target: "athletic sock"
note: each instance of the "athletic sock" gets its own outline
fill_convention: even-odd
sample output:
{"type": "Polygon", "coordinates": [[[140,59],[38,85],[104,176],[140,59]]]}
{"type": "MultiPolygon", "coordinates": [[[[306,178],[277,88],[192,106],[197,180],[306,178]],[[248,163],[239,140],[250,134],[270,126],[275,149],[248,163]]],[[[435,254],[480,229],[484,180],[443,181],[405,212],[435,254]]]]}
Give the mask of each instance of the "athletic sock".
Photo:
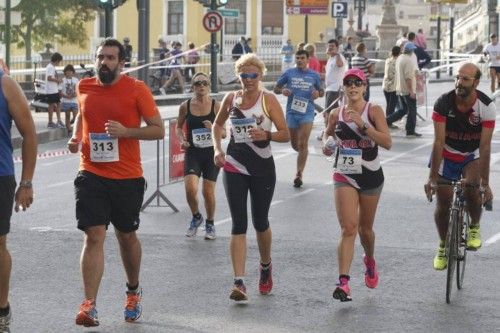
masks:
{"type": "Polygon", "coordinates": [[[128,291],[129,292],[133,293],[137,293],[139,288],[139,283],[138,283],[134,286],[132,286],[127,283],[126,284],[128,291]]]}
{"type": "Polygon", "coordinates": [[[234,285],[235,285],[239,286],[244,284],[243,279],[243,277],[239,277],[237,276],[235,277],[234,278],[234,285]]]}
{"type": "Polygon", "coordinates": [[[206,224],[213,225],[214,225],[214,220],[207,219],[205,220],[206,224]]]}
{"type": "Polygon", "coordinates": [[[9,314],[10,308],[10,304],[8,304],[7,307],[3,308],[0,308],[0,316],[7,316],[9,314]]]}
{"type": "Polygon", "coordinates": [[[194,218],[199,220],[200,219],[202,218],[202,215],[198,212],[194,214],[193,215],[194,218]]]}
{"type": "Polygon", "coordinates": [[[265,270],[269,269],[269,268],[271,264],[271,260],[270,262],[266,264],[260,263],[262,269],[265,270]]]}
{"type": "Polygon", "coordinates": [[[349,282],[350,278],[350,276],[348,275],[342,274],[340,275],[339,276],[339,280],[340,284],[347,284],[349,282]]]}

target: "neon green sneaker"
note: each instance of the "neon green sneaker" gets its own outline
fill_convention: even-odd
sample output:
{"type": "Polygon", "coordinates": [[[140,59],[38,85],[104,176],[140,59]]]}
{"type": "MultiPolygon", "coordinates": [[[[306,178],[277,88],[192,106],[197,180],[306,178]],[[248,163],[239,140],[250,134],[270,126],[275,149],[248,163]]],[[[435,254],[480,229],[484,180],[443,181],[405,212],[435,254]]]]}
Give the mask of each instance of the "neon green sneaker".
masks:
{"type": "Polygon", "coordinates": [[[440,243],[438,250],[435,257],[434,258],[433,262],[433,266],[435,270],[443,270],[447,267],[447,263],[446,252],[444,245],[442,247],[440,243]]]}
{"type": "Polygon", "coordinates": [[[469,230],[469,233],[467,242],[467,246],[468,250],[476,251],[476,250],[480,248],[482,244],[481,239],[481,237],[480,228],[478,224],[477,226],[471,226],[469,230]]]}

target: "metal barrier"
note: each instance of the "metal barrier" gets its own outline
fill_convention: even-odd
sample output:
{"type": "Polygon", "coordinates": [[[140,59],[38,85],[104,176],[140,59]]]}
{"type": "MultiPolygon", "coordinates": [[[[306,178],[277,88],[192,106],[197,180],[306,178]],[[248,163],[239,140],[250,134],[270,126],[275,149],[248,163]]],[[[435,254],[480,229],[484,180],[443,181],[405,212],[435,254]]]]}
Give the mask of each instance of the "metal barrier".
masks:
{"type": "Polygon", "coordinates": [[[168,136],[169,151],[168,158],[169,174],[167,183],[165,174],[166,166],[166,151],[165,147],[166,143],[166,136],[162,139],[156,141],[157,150],[156,165],[156,188],[152,195],[145,201],[140,210],[143,211],[149,206],[158,207],[170,207],[175,212],[179,212],[176,206],[162,193],[161,188],[169,184],[175,183],[183,180],[183,174],[179,174],[179,170],[183,173],[184,153],[180,147],[180,143],[177,139],[175,132],[177,121],[177,117],[170,117],[168,118],[163,118],[162,120],[165,127],[168,136]],[[165,202],[166,206],[161,206],[161,199],[165,202]],[[155,200],[156,198],[156,205],[149,205],[155,200]]]}

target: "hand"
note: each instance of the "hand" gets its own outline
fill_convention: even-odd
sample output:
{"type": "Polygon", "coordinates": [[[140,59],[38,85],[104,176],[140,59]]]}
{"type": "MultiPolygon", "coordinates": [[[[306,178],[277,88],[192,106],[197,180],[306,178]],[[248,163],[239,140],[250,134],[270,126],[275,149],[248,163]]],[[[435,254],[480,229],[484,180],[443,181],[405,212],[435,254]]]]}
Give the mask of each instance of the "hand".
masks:
{"type": "Polygon", "coordinates": [[[282,89],[282,94],[287,97],[291,95],[292,94],[290,90],[286,88],[282,89]]]}
{"type": "Polygon", "coordinates": [[[268,132],[260,128],[251,128],[247,132],[250,139],[252,139],[252,141],[264,141],[268,139],[268,132]]]}
{"type": "Polygon", "coordinates": [[[313,90],[311,94],[311,98],[314,100],[318,98],[319,96],[319,91],[317,90],[313,90]]]}
{"type": "Polygon", "coordinates": [[[216,150],[214,153],[214,164],[219,167],[221,168],[224,166],[225,162],[225,154],[221,151],[216,150]]]}
{"type": "Polygon", "coordinates": [[[427,198],[429,202],[432,202],[433,195],[435,194],[436,190],[435,190],[437,185],[435,181],[429,178],[428,182],[424,185],[424,190],[426,194],[427,198]]]}
{"type": "Polygon", "coordinates": [[[19,211],[21,207],[22,211],[26,211],[26,209],[30,207],[30,206],[33,202],[33,188],[23,187],[19,186],[17,190],[15,196],[15,212],[19,212],[19,211]]]}
{"type": "Polygon", "coordinates": [[[416,93],[410,92],[409,97],[413,99],[416,99],[416,93]]]}
{"type": "Polygon", "coordinates": [[[190,143],[186,140],[184,138],[181,142],[181,148],[186,149],[190,147],[190,143]]]}
{"type": "Polygon", "coordinates": [[[493,200],[493,195],[490,187],[488,186],[490,185],[482,185],[483,190],[482,203],[484,206],[484,203],[489,201],[493,200]]]}
{"type": "Polygon", "coordinates": [[[113,120],[109,120],[105,125],[105,129],[108,135],[109,134],[111,137],[115,138],[119,138],[126,137],[127,135],[127,130],[129,130],[125,127],[119,122],[113,120]]]}
{"type": "Polygon", "coordinates": [[[333,153],[334,152],[323,145],[322,147],[322,151],[324,155],[329,156],[331,156],[333,153]]]}
{"type": "Polygon", "coordinates": [[[347,114],[350,120],[352,121],[360,128],[362,127],[364,122],[363,121],[360,114],[354,110],[350,109],[348,109],[347,112],[347,114]]]}
{"type": "Polygon", "coordinates": [[[78,139],[73,137],[71,138],[70,138],[67,144],[68,148],[68,150],[72,153],[77,153],[79,150],[79,145],[80,143],[78,139]]]}
{"type": "Polygon", "coordinates": [[[205,128],[210,129],[212,129],[212,122],[209,120],[204,120],[202,123],[204,124],[205,128]]]}

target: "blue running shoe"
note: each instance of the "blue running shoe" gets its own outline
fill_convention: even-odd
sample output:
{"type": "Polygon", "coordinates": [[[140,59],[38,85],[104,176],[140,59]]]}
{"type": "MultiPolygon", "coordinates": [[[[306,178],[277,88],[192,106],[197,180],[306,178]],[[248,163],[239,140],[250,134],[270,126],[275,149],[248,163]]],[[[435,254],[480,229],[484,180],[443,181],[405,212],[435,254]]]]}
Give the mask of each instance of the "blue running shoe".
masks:
{"type": "Polygon", "coordinates": [[[205,227],[206,234],[205,235],[205,239],[208,240],[212,240],[216,239],[215,228],[213,224],[206,224],[205,227]]]}
{"type": "Polygon", "coordinates": [[[190,223],[190,225],[186,233],[186,236],[189,237],[193,237],[196,235],[198,227],[202,224],[203,220],[204,220],[202,215],[200,213],[200,218],[195,218],[194,216],[190,223]]]}
{"type": "Polygon", "coordinates": [[[125,321],[129,322],[133,322],[137,321],[140,317],[142,312],[142,305],[140,304],[142,295],[142,288],[138,288],[137,292],[126,291],[127,297],[125,305],[124,314],[125,321]]]}

